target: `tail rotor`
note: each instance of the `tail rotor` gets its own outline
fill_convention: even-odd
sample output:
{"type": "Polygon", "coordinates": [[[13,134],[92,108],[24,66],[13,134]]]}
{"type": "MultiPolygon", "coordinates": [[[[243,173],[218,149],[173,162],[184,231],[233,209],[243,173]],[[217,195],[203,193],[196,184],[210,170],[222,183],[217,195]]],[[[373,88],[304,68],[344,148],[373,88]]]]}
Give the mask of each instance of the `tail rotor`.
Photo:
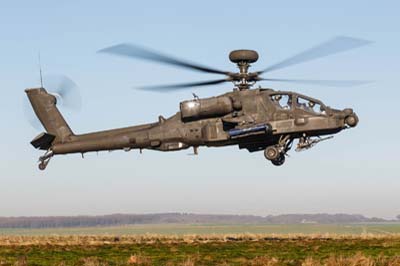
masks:
{"type": "MultiPolygon", "coordinates": [[[[77,85],[73,80],[68,77],[64,75],[56,74],[44,76],[44,86],[48,92],[50,94],[56,97],[57,101],[57,105],[66,110],[76,111],[80,111],[82,105],[82,101],[79,87],[77,85]]],[[[26,119],[33,128],[39,131],[43,130],[43,126],[33,111],[31,106],[27,97],[24,97],[24,104],[23,108],[26,119]]]]}

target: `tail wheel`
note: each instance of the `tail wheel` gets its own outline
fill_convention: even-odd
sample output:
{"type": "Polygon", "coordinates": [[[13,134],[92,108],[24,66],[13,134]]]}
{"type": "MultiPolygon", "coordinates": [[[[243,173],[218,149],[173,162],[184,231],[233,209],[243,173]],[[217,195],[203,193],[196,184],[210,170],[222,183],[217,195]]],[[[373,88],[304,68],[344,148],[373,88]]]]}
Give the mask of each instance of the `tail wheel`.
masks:
{"type": "Polygon", "coordinates": [[[285,155],[281,154],[276,160],[271,160],[272,164],[276,166],[280,166],[284,164],[285,160],[285,155]]]}
{"type": "Polygon", "coordinates": [[[41,162],[40,164],[39,162],[38,168],[43,171],[44,170],[46,169],[47,164],[45,162],[41,162]]]}
{"type": "Polygon", "coordinates": [[[280,153],[277,147],[275,146],[270,146],[265,149],[264,154],[265,158],[272,161],[275,160],[276,160],[280,157],[280,153]]]}
{"type": "Polygon", "coordinates": [[[38,168],[41,170],[45,170],[50,160],[54,155],[53,151],[49,149],[44,155],[39,158],[39,163],[38,168]]]}

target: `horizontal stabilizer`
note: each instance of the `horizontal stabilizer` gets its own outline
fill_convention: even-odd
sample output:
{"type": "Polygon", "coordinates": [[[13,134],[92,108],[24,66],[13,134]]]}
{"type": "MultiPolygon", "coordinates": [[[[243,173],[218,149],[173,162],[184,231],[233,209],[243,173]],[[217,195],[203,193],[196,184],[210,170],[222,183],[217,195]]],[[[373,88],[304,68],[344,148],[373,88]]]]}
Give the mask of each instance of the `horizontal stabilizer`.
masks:
{"type": "Polygon", "coordinates": [[[31,143],[36,149],[47,150],[51,147],[53,140],[54,142],[55,136],[44,132],[40,134],[31,141],[31,143]]]}

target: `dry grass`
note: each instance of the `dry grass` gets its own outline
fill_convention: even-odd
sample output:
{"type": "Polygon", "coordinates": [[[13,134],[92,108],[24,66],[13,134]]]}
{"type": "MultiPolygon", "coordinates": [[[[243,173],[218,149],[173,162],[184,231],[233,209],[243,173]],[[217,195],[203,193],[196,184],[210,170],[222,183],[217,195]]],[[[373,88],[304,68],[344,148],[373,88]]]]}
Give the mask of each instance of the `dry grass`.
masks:
{"type": "Polygon", "coordinates": [[[127,262],[128,265],[139,265],[143,266],[152,265],[152,263],[151,259],[145,256],[138,254],[140,255],[135,255],[137,254],[130,256],[127,262]]]}
{"type": "Polygon", "coordinates": [[[308,257],[302,264],[302,266],[400,266],[400,256],[393,257],[389,258],[381,256],[374,258],[366,256],[361,253],[358,253],[353,256],[348,257],[338,256],[333,255],[326,259],[322,261],[308,257]]]}
{"type": "MultiPolygon", "coordinates": [[[[252,259],[244,259],[240,260],[239,265],[248,266],[273,266],[290,265],[313,266],[400,266],[400,257],[387,258],[383,257],[374,258],[362,255],[361,253],[357,253],[356,255],[348,257],[338,256],[333,255],[326,259],[322,260],[315,259],[311,257],[306,258],[303,262],[296,262],[285,260],[280,260],[276,258],[264,257],[263,256],[252,259]]],[[[126,265],[141,266],[157,266],[153,264],[150,259],[141,256],[133,255],[128,260],[126,265]]],[[[179,263],[167,262],[164,266],[197,266],[204,265],[200,260],[190,257],[179,263]]],[[[81,266],[109,266],[109,264],[95,257],[89,257],[81,260],[81,266]]],[[[22,266],[28,266],[26,259],[17,262],[15,265],[22,266]]],[[[217,266],[225,266],[238,265],[237,263],[233,264],[223,262],[217,266]]],[[[57,266],[64,266],[64,264],[60,264],[57,266]]]]}
{"type": "Polygon", "coordinates": [[[57,245],[61,246],[78,245],[90,246],[120,244],[145,244],[164,243],[168,244],[181,243],[193,244],[191,243],[226,242],[251,241],[270,240],[291,240],[295,241],[308,240],[358,240],[379,239],[396,240],[400,239],[400,234],[374,234],[352,235],[328,234],[230,234],[220,235],[216,234],[204,235],[166,235],[147,234],[143,235],[125,235],[121,236],[107,235],[57,235],[35,236],[0,236],[0,246],[20,246],[43,245],[57,245]]]}

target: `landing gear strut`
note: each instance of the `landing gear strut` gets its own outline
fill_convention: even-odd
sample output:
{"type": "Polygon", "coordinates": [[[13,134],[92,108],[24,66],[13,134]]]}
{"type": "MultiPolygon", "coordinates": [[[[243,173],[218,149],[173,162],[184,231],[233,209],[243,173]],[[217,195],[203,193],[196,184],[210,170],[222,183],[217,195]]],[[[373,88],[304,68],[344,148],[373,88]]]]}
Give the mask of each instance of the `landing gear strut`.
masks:
{"type": "Polygon", "coordinates": [[[293,140],[289,135],[285,136],[282,136],[279,140],[278,144],[267,147],[264,152],[264,155],[266,159],[270,160],[273,165],[278,166],[282,165],[285,161],[285,157],[286,153],[290,150],[292,146],[293,140]]]}
{"type": "Polygon", "coordinates": [[[39,157],[39,163],[38,168],[41,170],[45,170],[51,158],[54,155],[53,152],[54,151],[48,150],[43,156],[39,157]]]}

